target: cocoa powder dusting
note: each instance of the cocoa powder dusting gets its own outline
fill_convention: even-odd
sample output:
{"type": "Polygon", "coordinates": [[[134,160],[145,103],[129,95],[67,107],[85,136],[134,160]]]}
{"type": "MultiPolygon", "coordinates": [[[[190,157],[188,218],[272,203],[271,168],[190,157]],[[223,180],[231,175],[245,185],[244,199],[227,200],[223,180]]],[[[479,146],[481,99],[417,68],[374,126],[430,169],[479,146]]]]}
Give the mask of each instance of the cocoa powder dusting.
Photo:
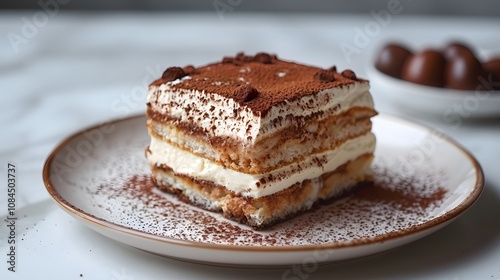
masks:
{"type": "Polygon", "coordinates": [[[136,175],[124,181],[111,181],[86,190],[93,196],[95,216],[104,216],[106,220],[125,227],[152,234],[177,239],[207,243],[249,246],[261,246],[314,245],[334,242],[353,241],[385,235],[395,234],[399,231],[414,227],[429,221],[432,217],[429,213],[441,205],[447,196],[446,189],[441,186],[444,179],[438,174],[430,173],[418,178],[399,176],[381,165],[375,167],[375,184],[356,188],[352,193],[331,201],[325,205],[321,205],[303,214],[262,231],[256,231],[248,227],[229,220],[217,213],[206,211],[180,201],[175,196],[158,191],[149,175],[136,175]]]}
{"type": "MultiPolygon", "coordinates": [[[[156,86],[171,81],[173,77],[181,77],[188,72],[191,78],[171,86],[175,89],[197,90],[208,95],[216,93],[227,98],[234,98],[234,92],[239,86],[250,85],[259,92],[259,96],[243,104],[256,113],[265,114],[272,106],[285,100],[289,101],[330,88],[339,87],[352,84],[358,81],[364,83],[368,81],[359,78],[350,70],[341,74],[336,72],[335,66],[327,70],[312,66],[304,65],[278,59],[276,55],[264,53],[257,53],[254,57],[239,52],[235,57],[225,57],[219,62],[196,68],[193,72],[191,68],[185,73],[171,70],[164,73],[163,79],[159,79],[151,84],[156,86]],[[286,73],[285,76],[279,73],[286,73]]],[[[242,102],[240,99],[235,101],[242,102]]]]}
{"type": "Polygon", "coordinates": [[[429,190],[427,185],[419,183],[415,178],[411,178],[399,177],[391,173],[387,170],[379,170],[378,176],[373,184],[367,187],[361,188],[352,195],[357,199],[368,201],[375,203],[380,203],[390,205],[395,208],[405,211],[421,212],[425,211],[428,207],[441,201],[444,197],[446,193],[445,189],[441,187],[437,187],[429,190]]]}
{"type": "Polygon", "coordinates": [[[393,206],[401,209],[417,211],[424,210],[432,204],[442,200],[447,191],[441,188],[436,190],[435,192],[428,195],[424,195],[420,196],[416,194],[402,190],[396,190],[387,188],[382,185],[375,184],[368,187],[362,188],[358,191],[354,193],[354,196],[359,199],[393,205],[393,206]]]}

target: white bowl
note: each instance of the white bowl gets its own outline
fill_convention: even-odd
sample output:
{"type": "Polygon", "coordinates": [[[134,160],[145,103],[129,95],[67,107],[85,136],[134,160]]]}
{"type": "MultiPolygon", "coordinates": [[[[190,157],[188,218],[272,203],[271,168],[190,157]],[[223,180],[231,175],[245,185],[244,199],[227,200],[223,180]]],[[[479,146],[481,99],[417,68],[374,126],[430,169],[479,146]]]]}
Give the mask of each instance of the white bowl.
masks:
{"type": "Polygon", "coordinates": [[[457,90],[427,86],[409,82],[389,76],[376,69],[373,62],[367,68],[367,74],[370,81],[371,91],[374,96],[382,98],[399,106],[404,110],[407,109],[416,110],[420,112],[429,113],[440,116],[446,120],[450,120],[456,117],[466,118],[471,117],[489,117],[500,116],[500,90],[485,90],[481,91],[457,90]]]}

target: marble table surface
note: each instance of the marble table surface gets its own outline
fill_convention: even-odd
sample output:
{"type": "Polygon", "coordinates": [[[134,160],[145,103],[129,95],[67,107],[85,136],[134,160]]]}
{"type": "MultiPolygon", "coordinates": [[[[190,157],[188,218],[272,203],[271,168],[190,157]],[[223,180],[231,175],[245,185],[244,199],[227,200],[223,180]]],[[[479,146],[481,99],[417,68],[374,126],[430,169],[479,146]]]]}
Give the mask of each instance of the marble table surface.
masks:
{"type": "MultiPolygon", "coordinates": [[[[0,198],[0,255],[0,279],[33,279],[37,277],[57,279],[286,279],[283,269],[226,268],[183,262],[151,254],[108,239],[82,225],[56,206],[45,189],[41,173],[45,159],[55,146],[70,134],[89,126],[114,119],[144,113],[146,86],[168,66],[193,64],[201,65],[241,51],[252,53],[263,51],[276,53],[281,57],[325,67],[336,64],[339,69],[351,68],[363,75],[373,53],[387,40],[399,40],[416,46],[444,44],[449,39],[460,38],[472,42],[482,51],[500,50],[500,20],[473,18],[406,17],[402,5],[397,13],[393,13],[383,19],[377,18],[377,12],[365,15],[263,14],[239,14],[230,9],[206,14],[136,13],[94,14],[90,13],[67,13],[54,9],[20,12],[1,11],[0,16],[0,122],[1,126],[0,149],[1,169],[0,198]],[[8,203],[7,192],[7,163],[15,164],[17,173],[16,210],[17,218],[17,260],[15,273],[7,271],[8,229],[6,223],[8,203]],[[342,45],[352,45],[350,53],[342,52],[342,45]],[[360,32],[365,32],[364,40],[360,39],[360,32]]],[[[407,245],[379,254],[345,262],[321,266],[307,274],[287,279],[500,279],[500,118],[472,119],[464,117],[460,125],[451,125],[440,117],[403,110],[373,92],[378,110],[419,122],[442,131],[456,140],[472,153],[481,164],[486,178],[485,190],[476,204],[457,220],[434,234],[407,245]]]]}

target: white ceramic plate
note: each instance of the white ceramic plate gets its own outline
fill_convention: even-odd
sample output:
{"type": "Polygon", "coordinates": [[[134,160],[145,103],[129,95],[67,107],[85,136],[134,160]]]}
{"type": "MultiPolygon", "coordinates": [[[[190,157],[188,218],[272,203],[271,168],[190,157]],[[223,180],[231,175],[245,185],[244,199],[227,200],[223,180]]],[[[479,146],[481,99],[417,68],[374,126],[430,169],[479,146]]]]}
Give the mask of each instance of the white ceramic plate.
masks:
{"type": "Polygon", "coordinates": [[[198,262],[234,266],[274,266],[334,262],[368,255],[383,251],[414,241],[435,231],[449,223],[470,207],[480,195],[483,187],[483,176],[480,166],[472,156],[450,139],[425,127],[390,116],[380,115],[373,119],[377,143],[375,161],[376,185],[362,188],[346,197],[263,231],[256,231],[227,220],[218,214],[198,209],[157,191],[150,182],[144,151],[150,140],[145,127],[146,117],[140,116],[115,121],[74,134],[55,148],[45,163],[43,177],[47,190],[60,207],[87,226],[110,238],[150,252],[174,258],[198,262]]]}
{"type": "Polygon", "coordinates": [[[410,109],[419,112],[429,113],[450,121],[458,117],[463,118],[476,117],[483,118],[500,116],[500,90],[472,91],[447,89],[421,85],[409,82],[392,77],[381,72],[374,67],[374,63],[369,63],[367,67],[367,76],[370,81],[371,91],[375,96],[379,96],[401,107],[405,110],[410,109]]]}

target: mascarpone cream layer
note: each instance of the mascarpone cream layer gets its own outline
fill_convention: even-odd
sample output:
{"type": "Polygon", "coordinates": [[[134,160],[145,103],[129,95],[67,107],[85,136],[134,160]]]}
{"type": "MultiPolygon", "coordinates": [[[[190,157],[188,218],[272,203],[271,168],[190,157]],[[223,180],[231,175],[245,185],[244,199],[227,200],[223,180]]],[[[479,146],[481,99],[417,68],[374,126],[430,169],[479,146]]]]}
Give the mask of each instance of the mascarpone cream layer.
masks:
{"type": "Polygon", "coordinates": [[[280,168],[268,173],[260,174],[249,174],[240,172],[226,168],[212,161],[185,151],[160,140],[153,136],[149,148],[150,152],[147,156],[150,164],[160,165],[164,164],[172,168],[175,173],[189,176],[195,179],[211,181],[215,184],[224,186],[228,189],[240,195],[255,198],[266,196],[283,190],[295,184],[304,180],[316,178],[325,173],[333,171],[340,166],[365,154],[373,153],[375,146],[375,137],[371,132],[361,136],[347,141],[333,150],[329,150],[321,153],[310,155],[298,163],[294,163],[280,168]],[[260,180],[266,178],[265,182],[260,180]],[[274,179],[270,180],[271,175],[274,179]]]}
{"type": "Polygon", "coordinates": [[[221,136],[234,138],[246,145],[253,145],[268,136],[295,123],[303,122],[305,117],[316,115],[316,121],[335,115],[340,114],[354,107],[373,108],[374,106],[372,98],[369,92],[369,84],[365,82],[357,82],[353,84],[323,90],[316,94],[304,96],[295,100],[282,102],[273,106],[263,117],[258,114],[254,114],[251,109],[219,94],[202,92],[195,90],[172,89],[170,85],[182,83],[183,79],[190,79],[189,75],[181,79],[158,86],[150,86],[147,100],[150,104],[152,110],[161,114],[166,115],[182,122],[194,124],[205,131],[211,136],[221,136]]]}

